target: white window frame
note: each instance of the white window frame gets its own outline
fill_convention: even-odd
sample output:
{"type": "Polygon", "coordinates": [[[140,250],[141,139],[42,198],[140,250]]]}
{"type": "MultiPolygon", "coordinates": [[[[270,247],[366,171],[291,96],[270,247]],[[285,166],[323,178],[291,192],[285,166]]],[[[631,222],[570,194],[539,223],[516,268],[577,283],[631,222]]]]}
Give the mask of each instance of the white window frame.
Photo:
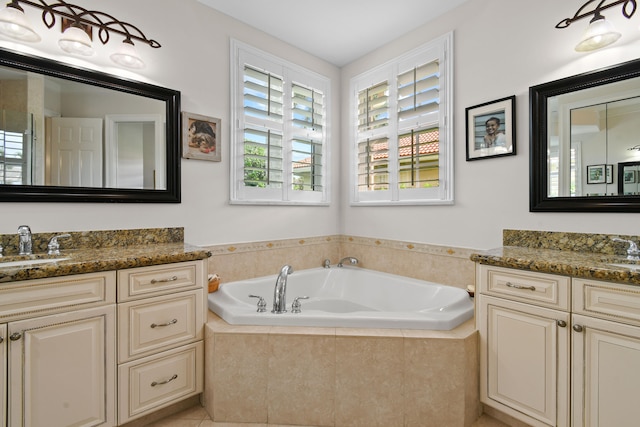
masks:
{"type": "Polygon", "coordinates": [[[450,32],[415,49],[372,69],[353,77],[350,82],[349,96],[350,100],[349,130],[350,140],[350,205],[355,206],[424,205],[450,205],[454,203],[453,102],[453,32],[450,32]],[[440,106],[437,121],[439,132],[439,187],[400,189],[397,182],[398,178],[397,140],[400,133],[408,130],[407,125],[400,126],[397,116],[397,77],[409,67],[418,66],[438,59],[440,66],[440,106]],[[389,137],[389,190],[358,191],[358,143],[362,133],[358,134],[358,92],[386,80],[389,82],[390,113],[388,126],[368,131],[371,139],[385,135],[389,137]]]}
{"type": "Polygon", "coordinates": [[[230,204],[273,205],[305,205],[326,206],[330,204],[330,154],[331,83],[329,78],[277,57],[234,39],[231,39],[231,146],[230,151],[231,157],[230,204]],[[244,185],[244,131],[243,74],[245,65],[249,65],[283,77],[284,90],[283,135],[283,151],[284,177],[282,189],[249,187],[244,185]],[[321,191],[302,191],[293,189],[292,174],[291,138],[300,134],[300,130],[293,129],[291,117],[291,83],[295,83],[314,88],[324,94],[325,116],[323,136],[322,173],[323,185],[321,191]]]}

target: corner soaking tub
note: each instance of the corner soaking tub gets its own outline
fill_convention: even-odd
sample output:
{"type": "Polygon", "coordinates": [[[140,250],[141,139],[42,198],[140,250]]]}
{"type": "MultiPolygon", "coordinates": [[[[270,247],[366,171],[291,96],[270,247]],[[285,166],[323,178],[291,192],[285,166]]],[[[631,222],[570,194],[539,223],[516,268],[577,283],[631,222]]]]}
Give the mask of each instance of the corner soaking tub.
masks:
{"type": "Polygon", "coordinates": [[[440,284],[354,267],[332,267],[295,271],[287,278],[287,312],[279,314],[271,313],[276,275],[221,284],[218,291],[208,295],[208,308],[230,324],[239,325],[255,325],[410,329],[450,330],[473,317],[474,303],[465,290],[440,284]],[[291,304],[294,298],[308,295],[307,300],[301,300],[301,313],[292,313],[291,304]],[[267,303],[266,312],[257,312],[257,299],[248,295],[260,295],[267,303]]]}

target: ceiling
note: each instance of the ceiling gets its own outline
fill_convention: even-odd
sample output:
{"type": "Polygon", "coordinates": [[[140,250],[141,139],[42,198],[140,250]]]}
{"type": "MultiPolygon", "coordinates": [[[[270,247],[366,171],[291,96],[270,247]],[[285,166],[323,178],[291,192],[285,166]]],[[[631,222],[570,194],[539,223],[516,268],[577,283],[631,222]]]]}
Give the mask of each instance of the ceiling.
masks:
{"type": "Polygon", "coordinates": [[[325,60],[337,66],[341,67],[451,10],[469,0],[324,0],[317,2],[306,0],[197,0],[208,6],[325,60]],[[313,13],[313,19],[308,18],[313,13]]]}

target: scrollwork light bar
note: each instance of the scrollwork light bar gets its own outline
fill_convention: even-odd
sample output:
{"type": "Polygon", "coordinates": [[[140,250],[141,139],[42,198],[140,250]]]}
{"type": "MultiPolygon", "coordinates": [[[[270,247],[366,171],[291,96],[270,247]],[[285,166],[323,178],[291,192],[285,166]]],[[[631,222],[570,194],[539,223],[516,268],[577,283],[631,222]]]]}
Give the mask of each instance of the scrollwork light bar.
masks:
{"type": "Polygon", "coordinates": [[[50,29],[56,24],[56,15],[67,18],[79,24],[84,24],[98,29],[98,36],[103,45],[109,41],[110,36],[110,32],[124,36],[126,41],[132,41],[132,39],[146,44],[153,48],[158,48],[162,46],[156,41],[148,38],[135,26],[129,23],[121,21],[114,17],[106,13],[98,11],[91,11],[79,6],[60,0],[56,3],[49,5],[43,0],[36,2],[28,0],[13,0],[6,6],[23,10],[19,4],[27,5],[42,10],[42,20],[46,27],[50,29]]]}
{"type": "Polygon", "coordinates": [[[596,17],[600,16],[600,12],[619,5],[622,5],[622,12],[623,16],[629,19],[633,16],[637,8],[637,0],[618,0],[607,3],[608,0],[590,0],[581,6],[572,18],[565,18],[556,25],[556,28],[561,29],[569,27],[574,22],[591,16],[596,17]],[[595,3],[598,2],[594,9],[586,12],[584,10],[591,4],[595,3]]]}

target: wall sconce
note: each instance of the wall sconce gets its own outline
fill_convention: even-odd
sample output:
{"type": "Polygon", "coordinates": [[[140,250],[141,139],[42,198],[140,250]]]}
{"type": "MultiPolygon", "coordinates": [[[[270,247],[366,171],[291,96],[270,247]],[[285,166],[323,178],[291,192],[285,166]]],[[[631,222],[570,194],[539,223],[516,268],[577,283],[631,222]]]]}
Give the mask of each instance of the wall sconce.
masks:
{"type": "Polygon", "coordinates": [[[581,52],[596,50],[616,42],[622,36],[615,29],[611,23],[605,20],[601,12],[614,6],[623,5],[621,6],[623,16],[630,19],[636,11],[637,5],[636,0],[618,0],[614,1],[606,0],[590,0],[581,6],[572,18],[565,18],[556,25],[556,28],[561,29],[569,27],[574,22],[592,16],[589,25],[580,42],[576,45],[575,50],[581,52]],[[585,11],[588,6],[596,2],[598,3],[593,10],[585,11]]]}
{"type": "Polygon", "coordinates": [[[110,56],[111,60],[119,65],[129,68],[144,68],[144,63],[135,49],[134,41],[144,43],[153,48],[162,47],[157,41],[149,39],[134,25],[119,20],[108,14],[97,11],[90,11],[76,5],[60,0],[50,5],[43,0],[38,3],[27,0],[12,0],[4,9],[0,10],[0,33],[17,40],[29,42],[37,42],[42,39],[32,28],[20,4],[27,5],[42,10],[42,20],[46,27],[50,29],[56,24],[56,15],[63,20],[69,20],[72,24],[65,29],[61,38],[58,43],[61,49],[68,53],[84,56],[91,56],[94,52],[91,38],[86,30],[97,29],[98,38],[104,46],[109,41],[111,33],[117,34],[124,37],[124,41],[117,51],[110,56]]]}
{"type": "Polygon", "coordinates": [[[627,148],[628,151],[640,151],[640,145],[635,145],[635,146],[627,148]]]}

